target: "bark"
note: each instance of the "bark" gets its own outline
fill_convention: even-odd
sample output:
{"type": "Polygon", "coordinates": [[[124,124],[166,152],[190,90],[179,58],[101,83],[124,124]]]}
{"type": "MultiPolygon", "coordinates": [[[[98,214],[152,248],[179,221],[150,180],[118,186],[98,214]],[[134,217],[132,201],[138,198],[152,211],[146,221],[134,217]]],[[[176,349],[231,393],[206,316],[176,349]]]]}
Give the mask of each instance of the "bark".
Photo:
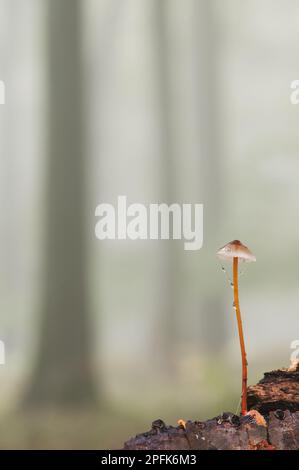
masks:
{"type": "Polygon", "coordinates": [[[292,412],[299,411],[299,366],[295,371],[285,370],[278,370],[270,372],[264,374],[264,378],[257,384],[248,388],[248,406],[257,410],[263,414],[267,414],[271,411],[279,409],[284,410],[289,410],[292,412]]]}
{"type": "Polygon", "coordinates": [[[152,427],[150,431],[136,436],[125,443],[124,448],[130,450],[260,450],[299,450],[299,367],[294,371],[284,369],[265,373],[264,378],[256,385],[248,388],[248,402],[249,408],[258,410],[265,418],[266,426],[258,425],[252,416],[238,416],[228,412],[204,422],[196,421],[186,423],[186,428],[180,427],[166,426],[162,420],[157,420],[152,423],[152,427]]]}

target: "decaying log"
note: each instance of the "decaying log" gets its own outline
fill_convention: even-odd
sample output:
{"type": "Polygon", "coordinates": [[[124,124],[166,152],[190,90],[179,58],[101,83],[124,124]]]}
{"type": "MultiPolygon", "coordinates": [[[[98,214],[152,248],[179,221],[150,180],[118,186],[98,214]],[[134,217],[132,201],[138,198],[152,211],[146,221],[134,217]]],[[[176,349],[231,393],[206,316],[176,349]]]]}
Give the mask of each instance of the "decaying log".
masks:
{"type": "Polygon", "coordinates": [[[292,412],[299,411],[299,365],[296,370],[285,370],[283,369],[270,372],[264,374],[264,378],[257,384],[248,388],[248,406],[257,410],[262,414],[267,414],[271,411],[279,409],[284,410],[289,410],[292,412]]]}
{"type": "Polygon", "coordinates": [[[153,422],[151,430],[145,433],[136,436],[125,443],[124,448],[130,450],[260,450],[299,450],[299,365],[296,370],[279,370],[266,373],[261,381],[256,385],[248,388],[248,400],[249,408],[258,410],[264,417],[266,421],[266,426],[258,425],[252,416],[238,416],[228,412],[204,422],[197,421],[193,422],[187,421],[185,429],[181,426],[166,426],[162,420],[157,420],[153,422]]]}

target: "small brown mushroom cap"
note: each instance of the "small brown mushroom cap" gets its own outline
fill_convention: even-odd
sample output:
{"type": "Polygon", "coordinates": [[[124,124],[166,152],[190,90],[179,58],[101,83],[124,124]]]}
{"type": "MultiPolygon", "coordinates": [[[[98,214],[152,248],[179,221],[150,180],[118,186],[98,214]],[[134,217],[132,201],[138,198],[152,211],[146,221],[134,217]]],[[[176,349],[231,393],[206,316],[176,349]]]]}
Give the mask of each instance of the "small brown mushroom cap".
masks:
{"type": "Polygon", "coordinates": [[[218,258],[225,261],[230,260],[236,257],[240,260],[246,262],[252,262],[256,261],[256,258],[249,249],[238,240],[234,240],[218,250],[217,255],[218,258]]]}

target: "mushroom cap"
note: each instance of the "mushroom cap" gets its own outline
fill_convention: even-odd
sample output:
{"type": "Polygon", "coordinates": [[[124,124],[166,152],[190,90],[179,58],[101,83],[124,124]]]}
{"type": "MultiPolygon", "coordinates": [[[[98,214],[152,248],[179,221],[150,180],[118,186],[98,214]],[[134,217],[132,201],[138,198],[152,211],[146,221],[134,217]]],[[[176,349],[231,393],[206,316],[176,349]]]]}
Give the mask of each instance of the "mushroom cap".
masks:
{"type": "Polygon", "coordinates": [[[225,261],[230,260],[236,257],[240,260],[246,262],[252,262],[256,261],[256,258],[249,249],[238,240],[234,240],[218,250],[217,253],[217,257],[220,259],[225,261]]]}

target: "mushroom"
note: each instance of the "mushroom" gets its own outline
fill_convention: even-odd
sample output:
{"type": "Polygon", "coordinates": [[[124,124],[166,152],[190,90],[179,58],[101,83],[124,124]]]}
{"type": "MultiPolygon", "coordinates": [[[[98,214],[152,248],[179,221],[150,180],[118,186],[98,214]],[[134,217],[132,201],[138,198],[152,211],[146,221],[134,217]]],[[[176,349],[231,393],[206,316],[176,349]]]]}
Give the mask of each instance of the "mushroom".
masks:
{"type": "Polygon", "coordinates": [[[245,262],[251,262],[256,261],[256,257],[252,254],[250,250],[238,240],[234,240],[218,250],[217,255],[218,258],[225,261],[233,261],[233,282],[232,284],[234,292],[234,308],[236,312],[240,344],[242,363],[242,392],[241,411],[242,415],[247,415],[247,361],[241,316],[239,300],[238,283],[238,266],[239,260],[245,262]]]}

